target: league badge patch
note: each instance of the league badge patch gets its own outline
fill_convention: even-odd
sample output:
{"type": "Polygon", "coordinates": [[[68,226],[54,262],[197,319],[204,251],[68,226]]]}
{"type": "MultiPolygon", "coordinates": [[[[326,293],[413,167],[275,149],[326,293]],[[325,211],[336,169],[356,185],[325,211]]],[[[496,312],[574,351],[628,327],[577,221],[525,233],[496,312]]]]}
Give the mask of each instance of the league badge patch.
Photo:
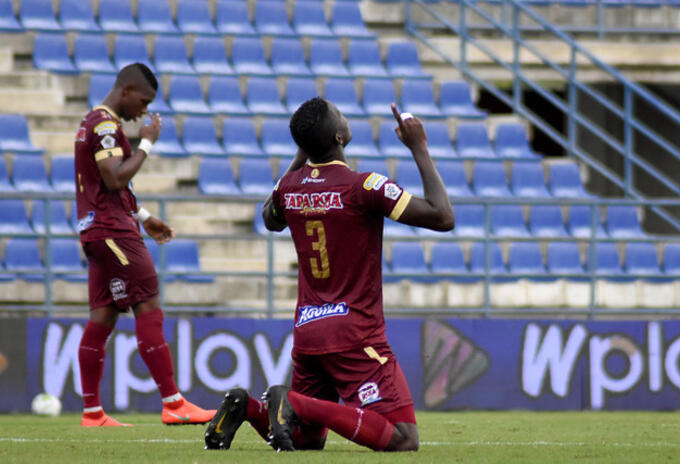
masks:
{"type": "Polygon", "coordinates": [[[367,405],[381,400],[379,389],[378,385],[374,382],[367,382],[360,386],[357,393],[362,407],[367,405]]]}
{"type": "Polygon", "coordinates": [[[115,302],[119,300],[127,297],[126,290],[125,282],[118,278],[115,278],[111,280],[109,287],[113,298],[115,302]]]}
{"type": "Polygon", "coordinates": [[[402,191],[402,189],[397,186],[397,185],[393,183],[389,183],[385,185],[384,192],[385,197],[386,197],[393,200],[397,200],[402,191]]]}

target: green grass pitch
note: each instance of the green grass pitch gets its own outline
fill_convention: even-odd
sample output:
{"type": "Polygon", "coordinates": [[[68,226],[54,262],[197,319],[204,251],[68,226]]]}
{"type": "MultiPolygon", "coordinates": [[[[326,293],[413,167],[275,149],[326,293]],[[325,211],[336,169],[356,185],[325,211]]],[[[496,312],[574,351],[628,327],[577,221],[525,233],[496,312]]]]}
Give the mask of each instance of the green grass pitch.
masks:
{"type": "Polygon", "coordinates": [[[645,463],[676,462],[680,459],[680,415],[672,412],[540,412],[514,411],[510,412],[418,412],[417,419],[419,424],[421,447],[417,453],[376,453],[351,443],[331,432],[325,451],[318,452],[276,453],[264,443],[247,423],[237,433],[230,451],[205,451],[202,445],[204,426],[165,426],[160,423],[160,414],[114,414],[117,419],[135,424],[134,428],[83,429],[79,425],[79,414],[65,414],[56,418],[50,418],[13,414],[0,415],[0,462],[5,463],[206,463],[243,462],[270,463],[391,463],[412,462],[437,464],[463,462],[531,463],[578,462],[608,463],[637,462],[645,463]]]}

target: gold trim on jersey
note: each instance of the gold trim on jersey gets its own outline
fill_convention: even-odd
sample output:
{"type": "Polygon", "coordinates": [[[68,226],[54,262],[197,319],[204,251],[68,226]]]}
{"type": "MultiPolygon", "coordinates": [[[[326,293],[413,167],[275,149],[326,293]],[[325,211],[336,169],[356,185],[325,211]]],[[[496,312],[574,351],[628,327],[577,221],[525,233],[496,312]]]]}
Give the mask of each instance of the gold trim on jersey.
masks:
{"type": "Polygon", "coordinates": [[[125,254],[118,246],[113,239],[105,239],[106,244],[118,259],[120,263],[124,266],[129,265],[129,261],[125,254]]]}
{"type": "Polygon", "coordinates": [[[403,213],[403,212],[411,200],[412,196],[409,192],[403,191],[401,196],[392,210],[389,216],[390,219],[397,221],[403,213]]]}
{"type": "Polygon", "coordinates": [[[320,167],[332,165],[342,165],[346,167],[349,167],[346,163],[338,160],[334,160],[326,163],[318,163],[320,164],[309,162],[307,163],[309,166],[314,168],[316,167],[320,167]]]}
{"type": "Polygon", "coordinates": [[[382,365],[383,365],[388,362],[388,358],[384,356],[380,356],[374,348],[369,346],[364,348],[365,353],[372,359],[376,360],[382,365]]]}
{"type": "Polygon", "coordinates": [[[123,157],[123,151],[122,147],[113,147],[113,148],[101,150],[95,153],[94,157],[97,162],[111,157],[123,157]]]}
{"type": "Polygon", "coordinates": [[[120,118],[115,111],[114,111],[109,107],[105,105],[98,105],[94,107],[93,106],[93,111],[96,110],[103,110],[110,114],[112,116],[113,116],[116,121],[120,121],[120,118]]]}

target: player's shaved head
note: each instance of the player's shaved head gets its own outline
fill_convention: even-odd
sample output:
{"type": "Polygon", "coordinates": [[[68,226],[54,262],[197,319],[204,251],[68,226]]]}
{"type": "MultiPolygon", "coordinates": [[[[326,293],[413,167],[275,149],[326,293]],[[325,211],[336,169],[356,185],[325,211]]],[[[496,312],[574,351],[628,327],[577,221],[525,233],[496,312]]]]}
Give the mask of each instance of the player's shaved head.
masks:
{"type": "Polygon", "coordinates": [[[145,65],[141,63],[133,63],[122,68],[118,74],[115,83],[115,87],[123,88],[130,85],[134,86],[139,89],[143,88],[144,85],[147,85],[156,92],[158,88],[158,81],[150,69],[145,65]]]}
{"type": "Polygon", "coordinates": [[[296,143],[308,156],[313,161],[322,160],[339,143],[335,135],[343,129],[342,124],[344,119],[339,111],[328,101],[320,97],[315,97],[303,103],[293,115],[289,125],[292,137],[296,143]]]}

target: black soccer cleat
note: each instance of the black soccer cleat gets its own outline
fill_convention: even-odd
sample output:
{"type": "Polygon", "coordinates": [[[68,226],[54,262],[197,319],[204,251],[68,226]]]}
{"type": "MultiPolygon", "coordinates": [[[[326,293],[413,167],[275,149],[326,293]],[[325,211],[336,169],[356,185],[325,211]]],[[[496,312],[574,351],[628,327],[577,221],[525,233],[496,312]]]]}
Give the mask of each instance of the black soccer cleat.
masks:
{"type": "Polygon", "coordinates": [[[291,404],[288,399],[287,394],[290,388],[282,385],[270,387],[263,396],[267,403],[270,426],[269,444],[277,451],[295,451],[291,437],[294,427],[299,423],[298,418],[291,404]]]}
{"type": "Polygon", "coordinates": [[[249,395],[247,391],[241,388],[234,388],[227,392],[219,408],[210,422],[205,433],[205,449],[229,449],[232,441],[236,432],[246,418],[249,395]]]}

